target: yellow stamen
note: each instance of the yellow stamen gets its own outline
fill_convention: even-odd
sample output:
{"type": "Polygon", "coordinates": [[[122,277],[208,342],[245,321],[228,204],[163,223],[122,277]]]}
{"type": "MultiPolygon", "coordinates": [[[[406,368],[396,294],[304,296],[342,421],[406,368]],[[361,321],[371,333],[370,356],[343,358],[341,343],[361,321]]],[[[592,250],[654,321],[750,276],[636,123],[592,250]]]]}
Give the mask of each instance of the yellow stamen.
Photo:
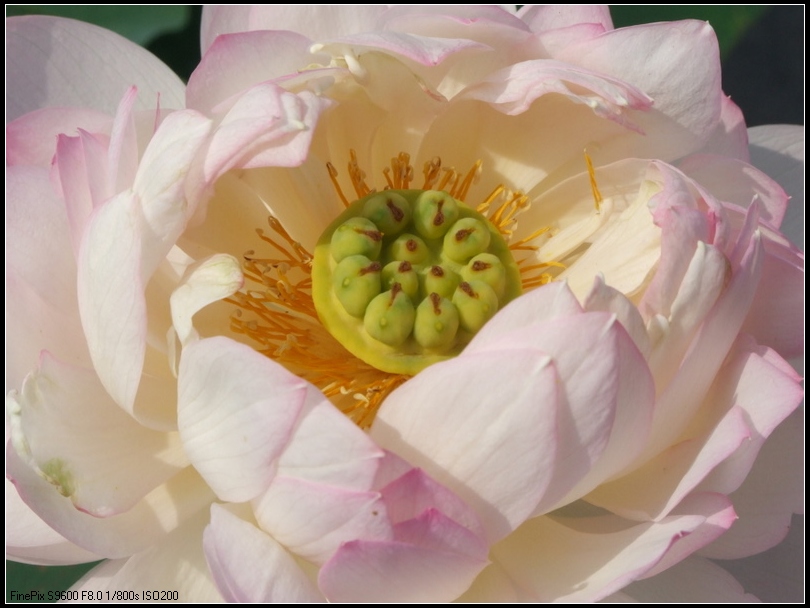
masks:
{"type": "MultiPolygon", "coordinates": [[[[272,251],[268,257],[258,257],[253,250],[245,253],[243,267],[247,288],[227,300],[238,308],[230,319],[233,331],[247,336],[259,344],[258,350],[316,386],[342,411],[363,429],[370,426],[378,409],[388,394],[407,380],[408,376],[380,371],[350,354],[320,323],[311,295],[312,254],[291,237],[276,218],[267,219],[272,233],[257,230],[259,237],[272,251]]],[[[517,216],[529,207],[529,199],[523,194],[499,186],[476,208],[509,240],[515,228],[517,216]]],[[[459,200],[464,198],[481,173],[482,161],[478,160],[465,175],[452,168],[443,168],[439,156],[424,164],[425,189],[443,189],[459,200]]],[[[389,189],[408,189],[414,177],[409,155],[403,152],[391,159],[391,166],[382,170],[389,189]]],[[[547,271],[552,267],[563,267],[556,263],[528,263],[534,258],[529,255],[518,262],[523,290],[549,283],[553,277],[547,271]]],[[[375,191],[365,183],[365,173],[359,166],[356,153],[352,149],[348,166],[348,176],[359,199],[375,191]]],[[[530,243],[551,228],[544,227],[510,245],[510,250],[531,252],[537,248],[530,243]]],[[[326,163],[329,177],[339,198],[346,206],[350,204],[339,184],[337,171],[331,163],[326,163]]]]}
{"type": "Polygon", "coordinates": [[[600,206],[603,198],[598,188],[596,180],[595,171],[590,157],[586,150],[584,153],[585,159],[587,166],[592,194],[594,199],[595,209],[598,214],[600,211],[600,206]]]}

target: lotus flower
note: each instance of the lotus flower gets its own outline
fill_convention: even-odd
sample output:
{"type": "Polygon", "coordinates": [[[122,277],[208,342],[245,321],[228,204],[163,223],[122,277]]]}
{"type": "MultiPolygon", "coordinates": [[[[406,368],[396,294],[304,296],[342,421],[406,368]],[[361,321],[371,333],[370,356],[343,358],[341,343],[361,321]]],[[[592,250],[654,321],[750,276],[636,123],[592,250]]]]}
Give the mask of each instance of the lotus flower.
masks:
{"type": "MultiPolygon", "coordinates": [[[[9,348],[7,414],[10,423],[8,508],[20,519],[9,537],[12,557],[37,563],[73,563],[111,557],[74,588],[77,593],[177,591],[180,599],[384,601],[729,600],[745,599],[745,590],[709,558],[743,558],[779,544],[800,501],[795,478],[777,476],[801,455],[800,378],[784,358],[802,354],[803,256],[780,231],[789,198],[775,181],[749,164],[749,139],[740,111],[721,92],[716,43],[709,25],[692,21],[614,30],[606,10],[589,8],[459,9],[324,7],[206,9],[202,33],[203,59],[186,88],[152,57],[100,29],[47,18],[11,21],[11,63],[7,162],[9,311],[15,322],[9,348]]],[[[783,128],[751,131],[753,149],[788,170],[802,132],[783,128]]]]}

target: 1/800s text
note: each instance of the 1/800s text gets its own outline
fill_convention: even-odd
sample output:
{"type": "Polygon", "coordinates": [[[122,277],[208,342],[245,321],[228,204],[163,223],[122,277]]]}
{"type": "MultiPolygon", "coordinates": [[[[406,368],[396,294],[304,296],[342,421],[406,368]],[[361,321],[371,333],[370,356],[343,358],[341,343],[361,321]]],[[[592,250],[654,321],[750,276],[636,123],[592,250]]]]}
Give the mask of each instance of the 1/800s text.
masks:
{"type": "Polygon", "coordinates": [[[9,590],[9,601],[134,601],[179,601],[179,591],[146,590],[142,591],[93,591],[89,590],[45,591],[32,590],[25,592],[9,590]]]}

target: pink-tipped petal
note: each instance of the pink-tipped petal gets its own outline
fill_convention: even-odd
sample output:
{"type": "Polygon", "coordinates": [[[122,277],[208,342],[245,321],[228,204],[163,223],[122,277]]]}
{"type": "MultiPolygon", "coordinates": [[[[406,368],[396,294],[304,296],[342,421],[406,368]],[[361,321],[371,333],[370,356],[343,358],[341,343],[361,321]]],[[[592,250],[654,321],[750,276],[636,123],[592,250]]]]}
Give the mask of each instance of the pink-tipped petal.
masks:
{"type": "Polygon", "coordinates": [[[62,204],[50,186],[47,170],[37,167],[14,166],[6,169],[6,318],[15,320],[6,326],[6,390],[20,387],[26,374],[38,364],[40,352],[46,348],[60,358],[73,364],[90,367],[90,358],[78,318],[75,281],[76,267],[70,244],[68,219],[62,204]]]}
{"type": "Polygon", "coordinates": [[[329,101],[306,92],[296,95],[288,92],[273,83],[265,83],[253,87],[238,99],[223,118],[214,133],[204,162],[203,179],[205,184],[211,184],[228,170],[234,167],[242,168],[276,166],[293,167],[302,163],[307,157],[309,146],[319,114],[330,105],[329,101]]]}
{"type": "Polygon", "coordinates": [[[326,601],[317,587],[296,562],[295,558],[270,536],[242,517],[238,509],[215,504],[211,508],[211,518],[202,538],[207,562],[218,589],[227,602],[309,603],[326,601]]]}
{"type": "Polygon", "coordinates": [[[697,154],[686,158],[677,165],[684,174],[697,182],[719,200],[744,209],[750,205],[754,196],[759,198],[761,206],[761,218],[775,227],[781,225],[788,203],[788,197],[779,184],[767,175],[748,164],[736,159],[713,155],[697,154]]]}
{"type": "Polygon", "coordinates": [[[6,127],[6,166],[22,164],[49,168],[52,161],[55,149],[54,145],[58,135],[77,136],[80,129],[90,133],[110,133],[112,120],[109,115],[97,111],[80,108],[42,108],[28,113],[8,123],[6,127]]]}
{"type": "Polygon", "coordinates": [[[392,534],[383,504],[377,492],[365,492],[340,488],[289,477],[279,474],[274,479],[265,493],[253,501],[255,515],[260,527],[293,552],[314,563],[324,564],[341,544],[359,538],[374,540],[391,540],[392,534]]]}
{"type": "Polygon", "coordinates": [[[191,75],[186,93],[187,107],[208,114],[221,102],[257,84],[297,72],[301,67],[311,63],[310,47],[312,42],[302,35],[287,31],[246,31],[235,34],[223,35],[208,49],[199,65],[191,75]],[[267,57],[273,57],[273,61],[267,61],[267,57]]]}
{"type": "Polygon", "coordinates": [[[549,356],[537,349],[517,348],[511,351],[479,352],[431,366],[392,393],[379,411],[371,433],[376,442],[397,453],[455,492],[478,512],[490,539],[502,538],[523,521],[537,506],[553,476],[557,445],[555,429],[558,406],[558,374],[549,356]]]}
{"type": "Polygon", "coordinates": [[[382,602],[394,597],[401,601],[414,602],[452,601],[462,593],[486,564],[486,544],[468,530],[434,510],[428,510],[423,516],[403,523],[396,541],[353,541],[342,545],[335,555],[320,571],[319,584],[330,601],[345,602],[382,602]]]}
{"type": "Polygon", "coordinates": [[[566,48],[557,58],[632,83],[656,101],[651,111],[635,113],[633,117],[646,136],[608,143],[606,147],[613,149],[622,156],[648,157],[672,160],[697,150],[704,145],[720,120],[723,95],[720,86],[720,65],[717,41],[713,30],[707,23],[698,21],[650,24],[610,31],[600,36],[566,48]]]}
{"type": "MultiPolygon", "coordinates": [[[[643,439],[649,433],[654,401],[654,386],[645,362],[614,316],[603,312],[554,319],[502,335],[501,340],[485,347],[484,352],[508,351],[513,348],[536,348],[552,358],[561,382],[561,395],[563,406],[557,419],[558,453],[558,466],[553,479],[536,511],[540,513],[575,500],[603,481],[632,463],[642,449],[643,439]]],[[[465,352],[478,352],[480,348],[474,340],[465,352]]]]}

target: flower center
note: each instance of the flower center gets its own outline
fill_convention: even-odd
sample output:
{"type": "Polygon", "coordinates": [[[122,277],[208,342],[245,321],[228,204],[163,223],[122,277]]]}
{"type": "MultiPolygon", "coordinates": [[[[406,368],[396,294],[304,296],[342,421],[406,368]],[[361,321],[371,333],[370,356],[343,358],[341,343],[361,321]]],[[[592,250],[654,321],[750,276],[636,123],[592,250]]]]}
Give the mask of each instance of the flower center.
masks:
{"type": "Polygon", "coordinates": [[[428,365],[456,356],[497,310],[522,293],[520,271],[502,235],[485,217],[443,191],[400,189],[373,193],[354,202],[327,228],[316,246],[312,271],[312,295],[319,318],[332,335],[358,358],[378,369],[392,373],[414,375],[428,365]]]}
{"type": "Polygon", "coordinates": [[[550,282],[549,263],[532,263],[532,240],[549,229],[544,227],[519,240],[511,239],[516,216],[529,205],[526,197],[500,186],[473,210],[463,202],[481,167],[480,161],[466,174],[444,167],[437,157],[425,163],[422,189],[410,189],[414,173],[407,154],[400,153],[384,171],[385,189],[379,193],[368,186],[352,150],[347,172],[358,199],[351,204],[338,185],[338,171],[329,163],[326,168],[346,211],[333,221],[320,240],[313,255],[291,237],[275,217],[268,220],[272,233],[257,230],[267,252],[263,256],[252,250],[245,253],[243,267],[247,288],[228,300],[238,307],[231,319],[231,329],[258,344],[256,349],[321,389],[336,406],[363,428],[370,426],[378,407],[389,393],[426,365],[457,355],[491,315],[522,291],[550,282]]]}

